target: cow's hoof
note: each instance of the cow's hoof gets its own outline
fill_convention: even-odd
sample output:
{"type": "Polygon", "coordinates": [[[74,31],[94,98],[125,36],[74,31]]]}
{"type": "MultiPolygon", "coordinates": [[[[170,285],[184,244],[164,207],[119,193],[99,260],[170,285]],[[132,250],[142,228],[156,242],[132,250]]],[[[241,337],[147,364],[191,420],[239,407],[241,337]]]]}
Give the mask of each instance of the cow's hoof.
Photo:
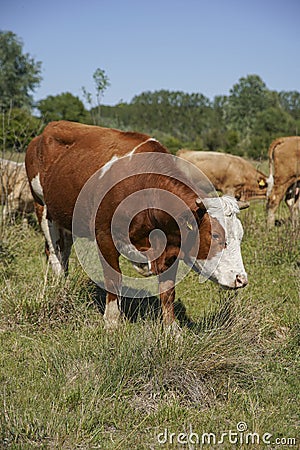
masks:
{"type": "Polygon", "coordinates": [[[165,330],[166,334],[176,340],[176,342],[181,341],[183,336],[182,335],[182,329],[176,321],[173,321],[172,323],[166,326],[165,325],[165,330]]]}
{"type": "Polygon", "coordinates": [[[108,333],[112,333],[118,330],[124,323],[124,318],[123,314],[119,313],[113,317],[112,316],[108,317],[104,315],[104,328],[108,333]]]}
{"type": "Polygon", "coordinates": [[[105,310],[103,318],[105,323],[104,327],[106,331],[112,332],[118,329],[120,325],[123,321],[123,318],[120,310],[118,304],[118,300],[116,299],[106,304],[105,310]]]}
{"type": "Polygon", "coordinates": [[[49,261],[53,274],[58,277],[62,276],[64,273],[64,271],[62,266],[60,262],[56,257],[57,256],[50,255],[49,257],[49,261]]]}
{"type": "Polygon", "coordinates": [[[117,319],[115,320],[111,320],[109,321],[105,320],[104,328],[108,333],[112,333],[118,330],[122,322],[122,320],[121,319],[117,319]]]}

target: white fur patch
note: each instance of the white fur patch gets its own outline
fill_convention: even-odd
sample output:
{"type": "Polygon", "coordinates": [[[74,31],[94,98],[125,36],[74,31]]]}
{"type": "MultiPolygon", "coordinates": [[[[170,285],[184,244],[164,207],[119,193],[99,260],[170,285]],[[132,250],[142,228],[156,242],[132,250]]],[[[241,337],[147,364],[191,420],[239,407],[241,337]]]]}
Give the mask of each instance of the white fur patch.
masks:
{"type": "Polygon", "coordinates": [[[274,179],[273,174],[270,174],[270,175],[267,179],[266,181],[268,185],[267,190],[267,194],[266,192],[267,197],[269,197],[273,188],[274,184],[274,179]]]}
{"type": "Polygon", "coordinates": [[[39,172],[31,181],[30,183],[35,194],[43,201],[44,201],[44,196],[43,191],[40,180],[40,177],[39,172]]]}
{"type": "Polygon", "coordinates": [[[105,174],[111,167],[115,161],[116,161],[120,158],[119,157],[115,155],[101,168],[100,173],[99,179],[101,179],[105,174]]]}
{"type": "Polygon", "coordinates": [[[116,330],[120,322],[121,315],[119,307],[119,303],[118,299],[116,299],[106,304],[104,315],[103,317],[105,322],[105,329],[110,330],[116,330]]]}
{"type": "Polygon", "coordinates": [[[208,198],[203,201],[209,214],[218,220],[225,230],[226,247],[223,251],[212,258],[205,260],[197,260],[195,265],[198,273],[200,272],[203,276],[224,286],[234,288],[237,277],[241,276],[247,279],[247,275],[243,264],[240,245],[243,237],[243,228],[241,222],[236,216],[239,211],[238,202],[232,197],[228,196],[224,196],[219,198],[208,198]]]}
{"type": "Polygon", "coordinates": [[[51,265],[53,271],[57,276],[63,272],[63,268],[61,263],[58,258],[55,251],[55,243],[59,238],[59,232],[54,224],[47,220],[47,210],[46,206],[44,206],[42,219],[41,224],[41,228],[47,242],[49,250],[49,261],[51,265]]]}
{"type": "MultiPolygon", "coordinates": [[[[113,163],[119,159],[120,158],[116,155],[114,155],[111,159],[111,160],[106,163],[100,170],[99,180],[100,180],[111,167],[113,163]]],[[[149,138],[146,140],[139,144],[135,147],[128,153],[124,156],[128,156],[131,158],[132,156],[138,148],[150,141],[152,141],[159,142],[154,138],[149,138]]]]}
{"type": "Polygon", "coordinates": [[[225,195],[221,197],[206,198],[202,200],[204,204],[207,209],[208,214],[212,217],[216,218],[225,230],[225,217],[230,217],[231,215],[239,213],[239,209],[237,201],[234,197],[225,195]]]}
{"type": "Polygon", "coordinates": [[[154,138],[148,138],[148,139],[142,142],[135,147],[134,148],[129,154],[131,157],[133,153],[139,148],[145,144],[150,141],[159,142],[154,138]]]}

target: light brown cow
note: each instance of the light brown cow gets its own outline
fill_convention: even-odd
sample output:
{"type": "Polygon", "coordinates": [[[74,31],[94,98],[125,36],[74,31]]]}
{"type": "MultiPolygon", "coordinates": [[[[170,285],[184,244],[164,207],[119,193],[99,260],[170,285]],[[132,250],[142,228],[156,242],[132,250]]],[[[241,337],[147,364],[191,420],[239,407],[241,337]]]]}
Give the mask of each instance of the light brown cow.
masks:
{"type": "Polygon", "coordinates": [[[267,182],[267,177],[261,172],[253,167],[251,163],[240,157],[233,155],[216,152],[196,151],[182,149],[177,152],[177,156],[186,160],[192,163],[206,175],[213,185],[215,189],[225,194],[231,195],[240,200],[245,201],[253,199],[262,199],[266,198],[267,182]]]}
{"type": "Polygon", "coordinates": [[[3,205],[3,215],[5,216],[17,213],[30,213],[34,211],[34,202],[28,181],[25,167],[25,163],[18,163],[10,160],[0,159],[0,189],[1,205],[3,205]]]}
{"type": "Polygon", "coordinates": [[[267,222],[269,227],[275,225],[275,212],[286,195],[286,202],[290,210],[292,222],[295,223],[299,214],[299,192],[300,170],[300,137],[295,136],[279,138],[273,141],[269,148],[269,172],[267,196],[267,222]]]}
{"type": "Polygon", "coordinates": [[[175,282],[179,258],[198,272],[225,287],[234,288],[244,287],[248,282],[240,251],[240,244],[243,233],[242,225],[235,215],[240,211],[236,199],[229,197],[200,199],[198,192],[176,165],[175,158],[158,141],[146,135],[62,121],[50,123],[42,133],[31,142],[26,153],[26,168],[33,196],[37,204],[38,217],[47,242],[50,263],[57,274],[67,269],[72,240],[71,232],[77,236],[96,240],[98,252],[103,269],[105,287],[107,292],[104,318],[107,328],[116,328],[120,315],[119,302],[122,277],[118,258],[122,254],[132,261],[135,256],[142,257],[138,261],[149,262],[152,271],[158,278],[164,324],[174,326],[174,310],[175,282]]]}

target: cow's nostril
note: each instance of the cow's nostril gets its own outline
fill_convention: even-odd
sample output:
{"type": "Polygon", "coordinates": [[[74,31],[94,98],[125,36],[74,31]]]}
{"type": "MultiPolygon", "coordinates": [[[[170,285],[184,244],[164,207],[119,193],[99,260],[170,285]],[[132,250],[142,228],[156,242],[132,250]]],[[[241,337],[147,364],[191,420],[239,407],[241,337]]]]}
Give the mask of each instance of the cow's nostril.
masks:
{"type": "Polygon", "coordinates": [[[245,287],[248,283],[247,277],[246,276],[241,274],[237,274],[236,276],[235,285],[236,288],[240,288],[245,287]]]}

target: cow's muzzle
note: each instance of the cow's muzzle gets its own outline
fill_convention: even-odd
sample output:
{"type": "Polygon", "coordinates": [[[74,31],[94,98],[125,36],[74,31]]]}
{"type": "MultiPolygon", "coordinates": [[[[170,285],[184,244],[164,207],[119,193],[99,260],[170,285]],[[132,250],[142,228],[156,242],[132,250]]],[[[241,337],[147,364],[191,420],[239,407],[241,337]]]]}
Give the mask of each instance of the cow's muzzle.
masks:
{"type": "Polygon", "coordinates": [[[235,287],[236,289],[245,287],[248,283],[248,280],[246,275],[244,274],[237,274],[235,280],[235,287]]]}

